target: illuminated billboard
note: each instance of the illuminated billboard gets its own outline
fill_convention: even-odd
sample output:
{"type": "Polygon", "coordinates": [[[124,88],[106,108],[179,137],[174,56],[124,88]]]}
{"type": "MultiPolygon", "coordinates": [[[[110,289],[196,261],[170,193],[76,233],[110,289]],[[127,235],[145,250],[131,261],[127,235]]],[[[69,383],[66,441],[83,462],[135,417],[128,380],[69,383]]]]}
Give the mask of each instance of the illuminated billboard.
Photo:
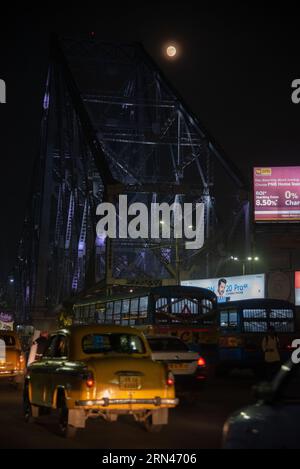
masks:
{"type": "Polygon", "coordinates": [[[296,222],[300,221],[300,167],[256,167],[254,170],[254,210],[256,222],[296,222]]]}
{"type": "Polygon", "coordinates": [[[265,274],[257,274],[255,275],[249,275],[243,276],[218,278],[214,279],[194,280],[182,281],[180,285],[186,286],[190,286],[204,288],[211,290],[217,295],[219,303],[258,298],[265,298],[265,274]]]}
{"type": "Polygon", "coordinates": [[[300,306],[300,272],[295,272],[295,304],[296,306],[300,306]]]}
{"type": "Polygon", "coordinates": [[[9,313],[0,312],[0,330],[7,330],[11,331],[13,330],[14,322],[13,315],[9,313]]]}

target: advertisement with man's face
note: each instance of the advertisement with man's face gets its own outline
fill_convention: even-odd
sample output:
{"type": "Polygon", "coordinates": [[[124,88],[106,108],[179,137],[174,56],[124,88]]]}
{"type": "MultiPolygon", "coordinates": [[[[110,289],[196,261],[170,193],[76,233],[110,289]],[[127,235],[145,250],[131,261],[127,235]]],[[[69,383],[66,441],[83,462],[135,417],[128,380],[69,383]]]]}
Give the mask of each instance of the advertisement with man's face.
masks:
{"type": "Polygon", "coordinates": [[[265,274],[257,274],[253,275],[232,277],[221,277],[214,279],[190,280],[180,282],[182,286],[188,286],[204,288],[211,290],[217,295],[219,303],[258,298],[265,298],[265,274]]]}

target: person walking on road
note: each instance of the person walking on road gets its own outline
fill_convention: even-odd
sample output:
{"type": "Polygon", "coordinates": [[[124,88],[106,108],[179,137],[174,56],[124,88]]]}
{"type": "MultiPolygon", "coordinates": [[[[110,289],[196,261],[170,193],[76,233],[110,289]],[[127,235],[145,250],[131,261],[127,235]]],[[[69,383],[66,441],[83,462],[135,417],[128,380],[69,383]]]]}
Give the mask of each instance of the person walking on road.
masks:
{"type": "Polygon", "coordinates": [[[262,348],[264,355],[264,359],[266,372],[266,376],[269,381],[271,381],[280,368],[281,363],[280,350],[280,345],[278,336],[274,327],[269,327],[267,333],[262,342],[262,348]]]}

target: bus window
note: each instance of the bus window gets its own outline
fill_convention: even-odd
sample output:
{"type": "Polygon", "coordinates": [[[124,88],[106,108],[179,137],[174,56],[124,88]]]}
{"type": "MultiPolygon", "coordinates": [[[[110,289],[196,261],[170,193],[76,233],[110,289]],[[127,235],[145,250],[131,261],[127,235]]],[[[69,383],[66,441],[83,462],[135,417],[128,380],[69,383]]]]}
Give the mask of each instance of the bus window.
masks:
{"type": "Polygon", "coordinates": [[[220,324],[222,328],[224,328],[237,329],[238,325],[238,315],[237,311],[233,311],[229,312],[222,312],[220,318],[220,324]]]}
{"type": "Polygon", "coordinates": [[[270,324],[270,326],[272,326],[275,328],[276,332],[285,333],[293,333],[294,331],[294,324],[291,322],[273,322],[273,320],[270,324]]]}
{"type": "Polygon", "coordinates": [[[122,313],[123,317],[125,315],[127,316],[129,314],[130,308],[130,299],[124,299],[123,302],[122,309],[122,313]]]}
{"type": "Polygon", "coordinates": [[[189,315],[193,315],[198,314],[198,310],[199,306],[197,298],[196,300],[186,299],[181,298],[179,299],[173,299],[171,305],[171,310],[172,314],[189,315]]]}
{"type": "Polygon", "coordinates": [[[170,319],[169,318],[169,302],[168,298],[159,298],[156,300],[155,307],[155,315],[157,322],[161,324],[168,323],[169,323],[170,319]]]}
{"type": "Polygon", "coordinates": [[[267,319],[267,311],[264,309],[243,309],[243,318],[246,319],[267,319]]]}
{"type": "Polygon", "coordinates": [[[121,320],[122,302],[123,301],[116,301],[114,304],[114,309],[113,320],[116,324],[120,324],[121,320]]]}
{"type": "Polygon", "coordinates": [[[106,305],[106,312],[105,317],[106,321],[108,321],[112,320],[113,316],[114,307],[114,303],[112,302],[108,302],[106,305]]]}
{"type": "Polygon", "coordinates": [[[181,296],[182,297],[175,297],[167,298],[161,297],[156,299],[156,304],[155,313],[157,322],[161,324],[184,324],[188,323],[191,325],[199,323],[199,316],[202,316],[213,309],[213,306],[211,301],[200,298],[185,297],[181,296]]]}
{"type": "Polygon", "coordinates": [[[204,299],[204,300],[201,301],[202,308],[203,314],[206,314],[212,311],[213,309],[213,303],[209,300],[204,299]]]}
{"type": "MultiPolygon", "coordinates": [[[[157,312],[168,312],[169,306],[169,302],[168,298],[158,298],[156,301],[156,306],[155,308],[157,312]]],[[[172,302],[174,301],[176,300],[172,300],[172,302]]]]}
{"type": "Polygon", "coordinates": [[[268,329],[268,326],[267,321],[244,321],[244,332],[255,333],[266,333],[268,329]]]}
{"type": "Polygon", "coordinates": [[[289,309],[271,309],[270,314],[270,319],[293,319],[294,317],[293,311],[289,309]]]}
{"type": "Polygon", "coordinates": [[[105,304],[97,304],[96,307],[97,308],[96,315],[96,322],[100,324],[103,324],[105,321],[105,304]]]}
{"type": "Polygon", "coordinates": [[[89,322],[94,322],[95,318],[96,309],[94,304],[89,306],[89,311],[88,316],[89,322]]]}
{"type": "Polygon", "coordinates": [[[146,318],[148,315],[148,303],[149,297],[148,296],[140,298],[139,313],[140,318],[146,318]]]}
{"type": "Polygon", "coordinates": [[[223,327],[228,327],[228,313],[226,312],[222,312],[220,316],[220,326],[223,327]]]}
{"type": "Polygon", "coordinates": [[[130,315],[130,316],[135,318],[136,317],[138,316],[139,306],[139,298],[133,298],[132,300],[131,298],[130,315]]]}

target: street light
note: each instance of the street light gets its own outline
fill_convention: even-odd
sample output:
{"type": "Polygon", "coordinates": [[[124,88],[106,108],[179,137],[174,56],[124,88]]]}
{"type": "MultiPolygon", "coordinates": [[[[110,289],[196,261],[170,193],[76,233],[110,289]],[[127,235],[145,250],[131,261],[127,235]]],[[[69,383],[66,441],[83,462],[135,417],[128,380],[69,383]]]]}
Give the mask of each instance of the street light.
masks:
{"type": "Polygon", "coordinates": [[[253,257],[252,256],[248,256],[246,259],[242,260],[241,260],[237,257],[231,256],[230,259],[235,262],[241,262],[242,264],[242,271],[244,276],[246,273],[246,268],[247,262],[257,262],[261,259],[257,256],[253,257]]]}

